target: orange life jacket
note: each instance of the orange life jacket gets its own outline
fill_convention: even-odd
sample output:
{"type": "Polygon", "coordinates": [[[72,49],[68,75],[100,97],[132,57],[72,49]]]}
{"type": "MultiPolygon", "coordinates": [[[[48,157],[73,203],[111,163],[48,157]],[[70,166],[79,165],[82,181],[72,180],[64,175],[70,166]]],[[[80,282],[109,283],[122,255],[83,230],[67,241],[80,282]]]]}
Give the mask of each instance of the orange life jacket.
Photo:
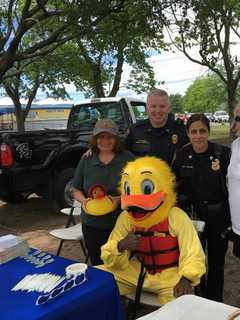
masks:
{"type": "Polygon", "coordinates": [[[137,228],[135,231],[136,234],[141,234],[142,236],[140,240],[138,248],[135,254],[141,262],[142,262],[149,273],[152,274],[158,273],[167,268],[173,267],[178,265],[179,257],[179,251],[178,242],[177,238],[170,235],[169,230],[169,223],[167,218],[165,220],[154,226],[148,229],[144,229],[137,228]]]}

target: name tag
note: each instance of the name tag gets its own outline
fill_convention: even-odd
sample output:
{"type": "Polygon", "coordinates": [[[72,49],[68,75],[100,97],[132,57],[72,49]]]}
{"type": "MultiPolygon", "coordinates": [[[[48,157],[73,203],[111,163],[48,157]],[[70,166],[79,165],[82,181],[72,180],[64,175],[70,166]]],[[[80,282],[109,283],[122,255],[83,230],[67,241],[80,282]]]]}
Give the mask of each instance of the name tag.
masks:
{"type": "Polygon", "coordinates": [[[135,144],[150,144],[149,141],[145,140],[137,140],[136,139],[135,144]]]}

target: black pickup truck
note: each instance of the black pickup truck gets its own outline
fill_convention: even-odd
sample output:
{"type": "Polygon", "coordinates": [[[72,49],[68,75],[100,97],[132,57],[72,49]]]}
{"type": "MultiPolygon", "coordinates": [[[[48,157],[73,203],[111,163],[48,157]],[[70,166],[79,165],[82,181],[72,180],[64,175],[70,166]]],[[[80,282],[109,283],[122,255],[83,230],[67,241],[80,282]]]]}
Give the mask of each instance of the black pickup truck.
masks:
{"type": "Polygon", "coordinates": [[[63,130],[53,130],[29,131],[24,133],[12,132],[4,132],[0,133],[0,199],[9,203],[17,203],[22,201],[30,195],[34,193],[38,195],[52,200],[56,203],[58,208],[63,208],[71,203],[69,192],[73,175],[78,162],[82,155],[88,149],[88,141],[97,120],[101,118],[109,118],[113,120],[118,124],[121,135],[124,139],[128,128],[137,121],[146,117],[145,110],[145,102],[139,99],[118,97],[119,98],[100,98],[85,100],[79,104],[73,105],[68,120],[67,129],[63,130]]]}

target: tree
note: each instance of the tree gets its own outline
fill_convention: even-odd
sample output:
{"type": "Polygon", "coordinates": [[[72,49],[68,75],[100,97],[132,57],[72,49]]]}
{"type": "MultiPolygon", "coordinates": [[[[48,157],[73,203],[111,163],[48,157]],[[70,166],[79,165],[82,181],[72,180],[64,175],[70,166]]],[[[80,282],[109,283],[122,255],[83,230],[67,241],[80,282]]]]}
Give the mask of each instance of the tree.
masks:
{"type": "Polygon", "coordinates": [[[223,82],[215,74],[212,74],[196,79],[191,86],[189,86],[184,97],[184,109],[190,112],[214,112],[219,109],[222,104],[227,105],[226,100],[227,102],[227,94],[223,82]]]}
{"type": "Polygon", "coordinates": [[[234,44],[239,43],[240,37],[240,4],[239,0],[191,0],[187,1],[177,0],[171,0],[167,2],[160,1],[164,6],[165,14],[165,18],[164,22],[173,46],[185,54],[187,58],[194,62],[207,67],[219,77],[223,83],[227,92],[228,110],[231,116],[236,102],[236,92],[240,77],[240,52],[234,52],[234,44]],[[197,48],[199,54],[197,58],[193,53],[192,48],[197,48]]]}
{"type": "Polygon", "coordinates": [[[85,93],[86,96],[104,97],[107,96],[115,96],[118,92],[122,76],[123,67],[124,63],[128,63],[131,67],[130,80],[125,84],[127,88],[132,89],[139,93],[148,90],[156,85],[152,67],[146,62],[149,55],[150,48],[160,49],[164,45],[156,36],[157,31],[159,36],[159,30],[154,27],[151,17],[152,8],[147,1],[129,1],[129,5],[120,13],[109,15],[108,19],[102,20],[92,32],[78,40],[76,45],[74,41],[66,45],[67,66],[69,75],[77,88],[85,93]]]}
{"type": "MultiPolygon", "coordinates": [[[[99,22],[107,17],[111,14],[121,12],[124,8],[126,0],[120,0],[115,1],[107,0],[91,0],[91,4],[88,0],[66,0],[62,1],[48,0],[12,0],[8,1],[1,1],[0,12],[1,16],[0,25],[0,84],[2,83],[7,93],[12,99],[15,106],[15,112],[17,121],[18,129],[24,131],[24,121],[31,107],[32,102],[40,86],[51,88],[51,93],[55,92],[59,96],[65,96],[66,92],[63,85],[61,89],[50,75],[50,71],[58,74],[59,72],[51,66],[47,69],[42,65],[43,57],[53,52],[58,48],[69,41],[93,32],[99,22]],[[27,107],[23,109],[19,100],[23,96],[28,99],[27,107]],[[45,69],[45,74],[41,73],[45,69]],[[94,14],[92,9],[94,6],[94,14]]],[[[68,78],[64,78],[65,82],[69,82],[68,78]]]]}
{"type": "Polygon", "coordinates": [[[178,94],[171,94],[169,97],[170,102],[173,113],[179,113],[183,112],[183,97],[182,95],[177,93],[178,94]]]}
{"type": "MultiPolygon", "coordinates": [[[[64,98],[69,96],[68,95],[63,84],[64,73],[62,71],[63,59],[56,59],[56,55],[53,53],[47,56],[38,58],[39,59],[29,64],[23,69],[21,67],[22,61],[15,64],[17,69],[23,71],[19,72],[16,72],[14,76],[9,77],[2,81],[2,87],[7,95],[12,99],[15,108],[14,112],[16,117],[18,131],[24,131],[24,123],[33,102],[36,97],[38,90],[47,91],[52,96],[64,98]],[[27,100],[25,107],[21,103],[21,99],[27,100]]],[[[14,73],[14,68],[12,68],[12,72],[14,73]]]]}
{"type": "MultiPolygon", "coordinates": [[[[124,6],[125,0],[118,0],[114,1],[108,0],[65,0],[61,1],[49,0],[5,0],[1,0],[0,13],[1,18],[0,23],[0,83],[8,71],[17,63],[22,61],[21,68],[25,68],[28,63],[31,63],[31,59],[45,55],[53,51],[59,46],[67,42],[72,39],[85,35],[103,19],[113,12],[120,12],[124,6]],[[22,45],[26,36],[32,38],[27,47],[22,45]]],[[[14,73],[22,71],[17,70],[15,65],[14,73]]],[[[14,75],[8,73],[7,77],[14,75]]]]}

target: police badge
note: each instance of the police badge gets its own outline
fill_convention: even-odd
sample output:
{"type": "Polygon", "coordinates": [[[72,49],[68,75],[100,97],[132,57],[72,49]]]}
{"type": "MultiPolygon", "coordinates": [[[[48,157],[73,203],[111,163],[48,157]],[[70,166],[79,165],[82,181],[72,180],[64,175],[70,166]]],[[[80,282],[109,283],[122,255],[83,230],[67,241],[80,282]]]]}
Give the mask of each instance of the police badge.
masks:
{"type": "Polygon", "coordinates": [[[211,166],[212,170],[216,171],[220,170],[220,163],[219,159],[216,159],[212,161],[212,168],[211,166]]]}
{"type": "Polygon", "coordinates": [[[172,142],[173,144],[177,144],[178,142],[178,135],[177,134],[173,134],[172,137],[172,142]]]}

